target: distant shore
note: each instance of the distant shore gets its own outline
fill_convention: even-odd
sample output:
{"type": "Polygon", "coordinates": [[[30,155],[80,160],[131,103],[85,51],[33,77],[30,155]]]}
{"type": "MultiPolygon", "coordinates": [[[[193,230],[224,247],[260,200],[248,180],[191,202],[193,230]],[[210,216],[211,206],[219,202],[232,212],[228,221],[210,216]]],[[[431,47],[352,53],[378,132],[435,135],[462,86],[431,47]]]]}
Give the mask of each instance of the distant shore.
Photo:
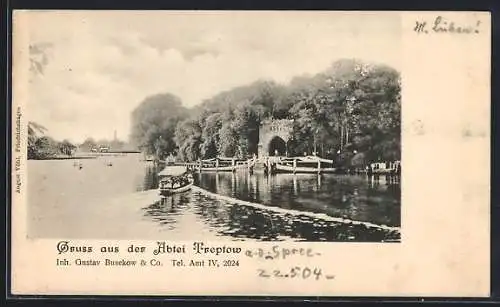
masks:
{"type": "Polygon", "coordinates": [[[138,154],[141,152],[133,151],[115,151],[111,152],[112,151],[108,152],[92,153],[79,154],[71,156],[62,155],[60,156],[55,156],[43,158],[29,159],[30,160],[64,160],[85,159],[95,159],[99,157],[108,156],[120,156],[128,154],[138,154]]]}
{"type": "Polygon", "coordinates": [[[61,156],[59,157],[49,157],[45,158],[29,159],[30,160],[63,160],[80,159],[95,159],[99,156],[61,156]]]}

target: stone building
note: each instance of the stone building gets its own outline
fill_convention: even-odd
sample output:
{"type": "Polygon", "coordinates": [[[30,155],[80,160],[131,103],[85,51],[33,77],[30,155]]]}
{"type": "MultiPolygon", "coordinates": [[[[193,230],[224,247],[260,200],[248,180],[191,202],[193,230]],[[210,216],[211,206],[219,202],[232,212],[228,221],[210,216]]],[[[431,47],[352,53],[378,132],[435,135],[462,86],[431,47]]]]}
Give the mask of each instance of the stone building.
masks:
{"type": "Polygon", "coordinates": [[[267,119],[262,122],[259,129],[258,157],[277,156],[284,156],[288,155],[288,144],[292,137],[293,129],[293,120],[283,119],[267,119]]]}

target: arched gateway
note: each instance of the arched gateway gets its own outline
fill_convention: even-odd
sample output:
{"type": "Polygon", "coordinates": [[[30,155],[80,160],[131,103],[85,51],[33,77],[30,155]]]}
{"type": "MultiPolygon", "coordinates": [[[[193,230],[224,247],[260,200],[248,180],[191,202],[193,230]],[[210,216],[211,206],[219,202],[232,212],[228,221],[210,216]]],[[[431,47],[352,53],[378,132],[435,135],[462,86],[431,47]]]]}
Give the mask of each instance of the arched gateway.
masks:
{"type": "Polygon", "coordinates": [[[278,155],[282,156],[287,155],[288,151],[288,143],[292,137],[293,125],[293,120],[282,119],[278,120],[273,119],[269,119],[262,122],[259,131],[258,157],[262,157],[278,155]]]}

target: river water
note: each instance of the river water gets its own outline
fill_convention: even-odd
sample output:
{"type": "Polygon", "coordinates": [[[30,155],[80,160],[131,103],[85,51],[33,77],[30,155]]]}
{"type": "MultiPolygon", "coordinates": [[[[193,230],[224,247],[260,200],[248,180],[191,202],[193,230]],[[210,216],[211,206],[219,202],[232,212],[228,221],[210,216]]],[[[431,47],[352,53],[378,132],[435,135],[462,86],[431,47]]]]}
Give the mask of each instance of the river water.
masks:
{"type": "Polygon", "coordinates": [[[28,237],[33,238],[190,240],[191,240],[326,241],[346,241],[365,242],[400,241],[400,184],[389,182],[382,178],[378,180],[370,180],[364,176],[332,175],[301,175],[281,174],[269,176],[259,173],[249,174],[246,170],[233,173],[203,173],[195,175],[195,186],[200,187],[188,192],[161,199],[156,189],[158,184],[157,174],[160,170],[152,164],[142,161],[140,155],[130,154],[125,156],[109,157],[77,161],[72,160],[28,161],[28,237]],[[82,162],[82,168],[77,167],[78,162],[82,162]]]}

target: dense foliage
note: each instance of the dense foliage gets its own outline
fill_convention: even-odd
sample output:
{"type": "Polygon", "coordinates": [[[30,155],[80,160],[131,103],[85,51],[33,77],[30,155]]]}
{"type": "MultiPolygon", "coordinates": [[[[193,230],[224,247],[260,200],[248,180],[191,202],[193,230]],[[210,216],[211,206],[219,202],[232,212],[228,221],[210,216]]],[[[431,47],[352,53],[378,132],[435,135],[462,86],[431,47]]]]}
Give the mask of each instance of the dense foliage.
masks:
{"type": "Polygon", "coordinates": [[[280,119],[285,118],[294,120],[293,137],[289,142],[288,149],[290,155],[298,155],[316,153],[320,156],[331,158],[342,164],[364,164],[371,161],[400,159],[400,114],[401,110],[400,77],[398,71],[383,65],[369,65],[356,60],[339,60],[324,72],[310,77],[296,77],[286,86],[270,81],[259,81],[223,92],[205,101],[200,105],[190,110],[183,108],[180,99],[170,94],[164,94],[148,97],[142,103],[133,113],[132,137],[143,150],[163,157],[170,154],[177,154],[180,159],[188,161],[219,156],[230,156],[247,157],[257,153],[257,147],[259,139],[259,126],[262,120],[268,118],[280,119]]]}
{"type": "Polygon", "coordinates": [[[28,125],[28,146],[27,144],[28,159],[47,159],[52,158],[56,156],[62,155],[69,156],[73,155],[76,146],[67,140],[59,142],[48,136],[43,134],[48,130],[40,124],[33,122],[29,122],[28,125]]]}
{"type": "MultiPolygon", "coordinates": [[[[183,107],[179,98],[171,94],[160,94],[148,97],[132,112],[132,126],[131,141],[140,149],[149,154],[154,154],[160,158],[164,158],[174,151],[179,147],[174,140],[176,128],[179,122],[188,116],[187,110],[183,107]]],[[[179,145],[185,146],[183,143],[179,145]]]]}

